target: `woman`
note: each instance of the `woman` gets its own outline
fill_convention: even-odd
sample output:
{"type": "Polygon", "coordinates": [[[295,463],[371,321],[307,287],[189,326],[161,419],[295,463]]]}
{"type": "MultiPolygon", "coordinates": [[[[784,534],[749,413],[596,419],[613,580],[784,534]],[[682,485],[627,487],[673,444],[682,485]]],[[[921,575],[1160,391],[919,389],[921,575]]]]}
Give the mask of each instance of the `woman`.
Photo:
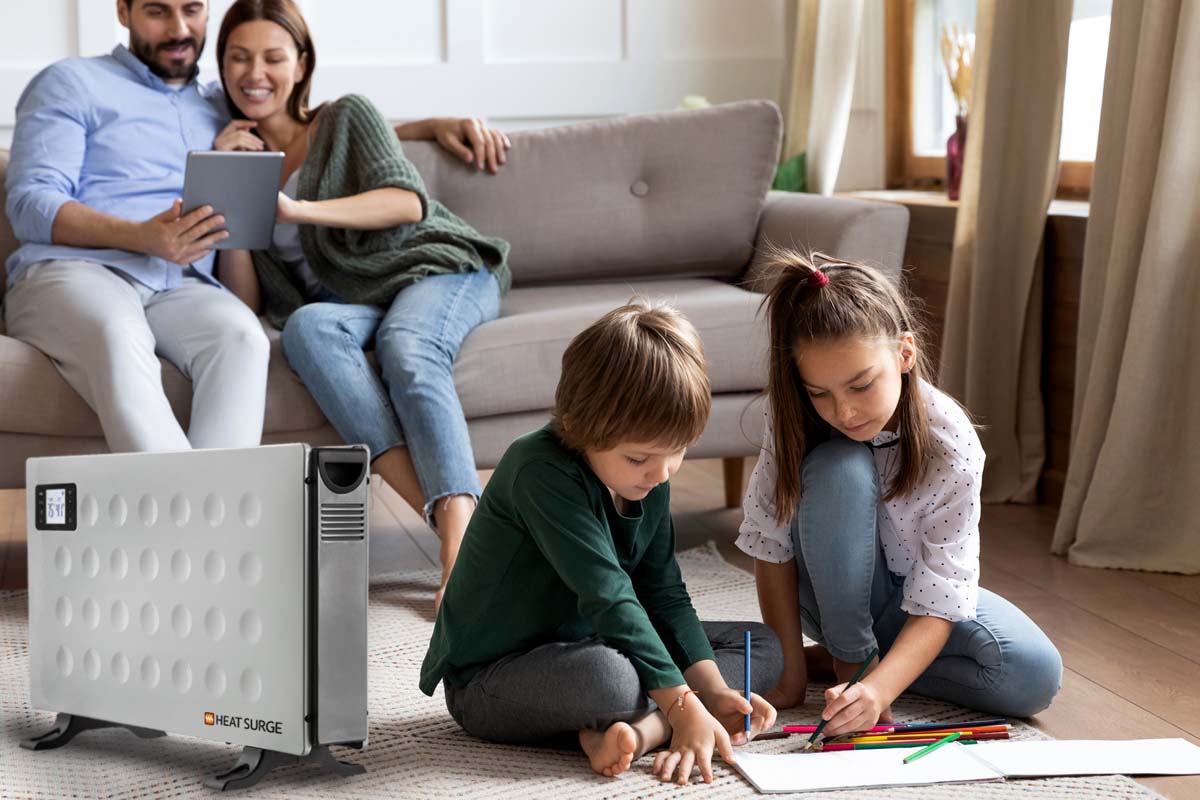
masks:
{"type": "Polygon", "coordinates": [[[469,519],[481,492],[464,415],[453,385],[452,363],[469,331],[498,315],[500,298],[510,284],[506,241],[481,235],[431,197],[379,112],[363,97],[350,95],[310,111],[307,102],[316,57],[307,25],[293,0],[238,0],[226,14],[218,36],[217,55],[221,78],[235,120],[216,138],[216,149],[271,149],[286,153],[272,247],[262,252],[224,251],[220,267],[221,280],[255,309],[263,304],[270,319],[283,328],[282,345],[287,357],[343,440],[368,444],[375,472],[426,518],[441,538],[442,586],[434,600],[438,605],[469,519]],[[370,367],[363,349],[374,345],[383,380],[370,367]]]}

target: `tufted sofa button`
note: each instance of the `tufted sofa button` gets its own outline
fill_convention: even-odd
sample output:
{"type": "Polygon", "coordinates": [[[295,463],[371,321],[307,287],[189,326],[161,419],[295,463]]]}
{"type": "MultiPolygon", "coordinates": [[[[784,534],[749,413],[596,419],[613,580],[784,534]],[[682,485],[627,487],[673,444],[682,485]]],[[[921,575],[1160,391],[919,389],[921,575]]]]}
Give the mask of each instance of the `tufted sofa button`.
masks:
{"type": "Polygon", "coordinates": [[[632,184],[630,189],[633,195],[640,197],[645,197],[649,191],[649,186],[645,181],[639,180],[632,184]]]}

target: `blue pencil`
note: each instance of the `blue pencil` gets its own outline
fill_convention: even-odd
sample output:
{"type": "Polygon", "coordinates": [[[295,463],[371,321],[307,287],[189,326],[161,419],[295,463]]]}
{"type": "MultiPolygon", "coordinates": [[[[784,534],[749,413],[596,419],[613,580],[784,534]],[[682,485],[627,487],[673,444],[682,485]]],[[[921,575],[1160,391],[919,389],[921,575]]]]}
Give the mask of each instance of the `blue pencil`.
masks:
{"type": "MultiPolygon", "coordinates": [[[[751,699],[751,632],[746,629],[744,637],[744,696],[748,703],[751,699]]],[[[749,734],[751,730],[751,714],[745,714],[744,725],[745,732],[749,734]]]]}

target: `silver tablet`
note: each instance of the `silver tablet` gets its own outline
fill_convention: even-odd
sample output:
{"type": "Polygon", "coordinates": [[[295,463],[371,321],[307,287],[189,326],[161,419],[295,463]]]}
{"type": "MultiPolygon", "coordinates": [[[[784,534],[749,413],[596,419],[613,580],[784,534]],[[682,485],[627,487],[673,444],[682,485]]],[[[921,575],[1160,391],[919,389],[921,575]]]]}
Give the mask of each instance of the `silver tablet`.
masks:
{"type": "Polygon", "coordinates": [[[277,208],[277,202],[284,156],[282,152],[194,151],[188,153],[183,198],[184,214],[201,206],[210,205],[216,212],[224,215],[229,237],[218,243],[214,249],[267,249],[271,244],[277,208]]]}

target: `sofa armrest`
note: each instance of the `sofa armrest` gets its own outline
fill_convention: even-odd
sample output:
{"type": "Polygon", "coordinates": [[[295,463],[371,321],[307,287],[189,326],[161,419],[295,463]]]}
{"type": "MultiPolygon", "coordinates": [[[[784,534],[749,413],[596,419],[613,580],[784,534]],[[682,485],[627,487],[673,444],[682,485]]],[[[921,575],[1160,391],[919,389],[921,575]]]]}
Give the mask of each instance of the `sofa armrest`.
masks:
{"type": "Polygon", "coordinates": [[[905,206],[895,203],[823,196],[812,194],[771,191],[768,195],[759,223],[754,256],[743,281],[747,287],[763,291],[763,266],[769,245],[822,252],[844,260],[864,262],[881,268],[898,280],[901,272],[909,222],[909,211],[905,206]]]}

